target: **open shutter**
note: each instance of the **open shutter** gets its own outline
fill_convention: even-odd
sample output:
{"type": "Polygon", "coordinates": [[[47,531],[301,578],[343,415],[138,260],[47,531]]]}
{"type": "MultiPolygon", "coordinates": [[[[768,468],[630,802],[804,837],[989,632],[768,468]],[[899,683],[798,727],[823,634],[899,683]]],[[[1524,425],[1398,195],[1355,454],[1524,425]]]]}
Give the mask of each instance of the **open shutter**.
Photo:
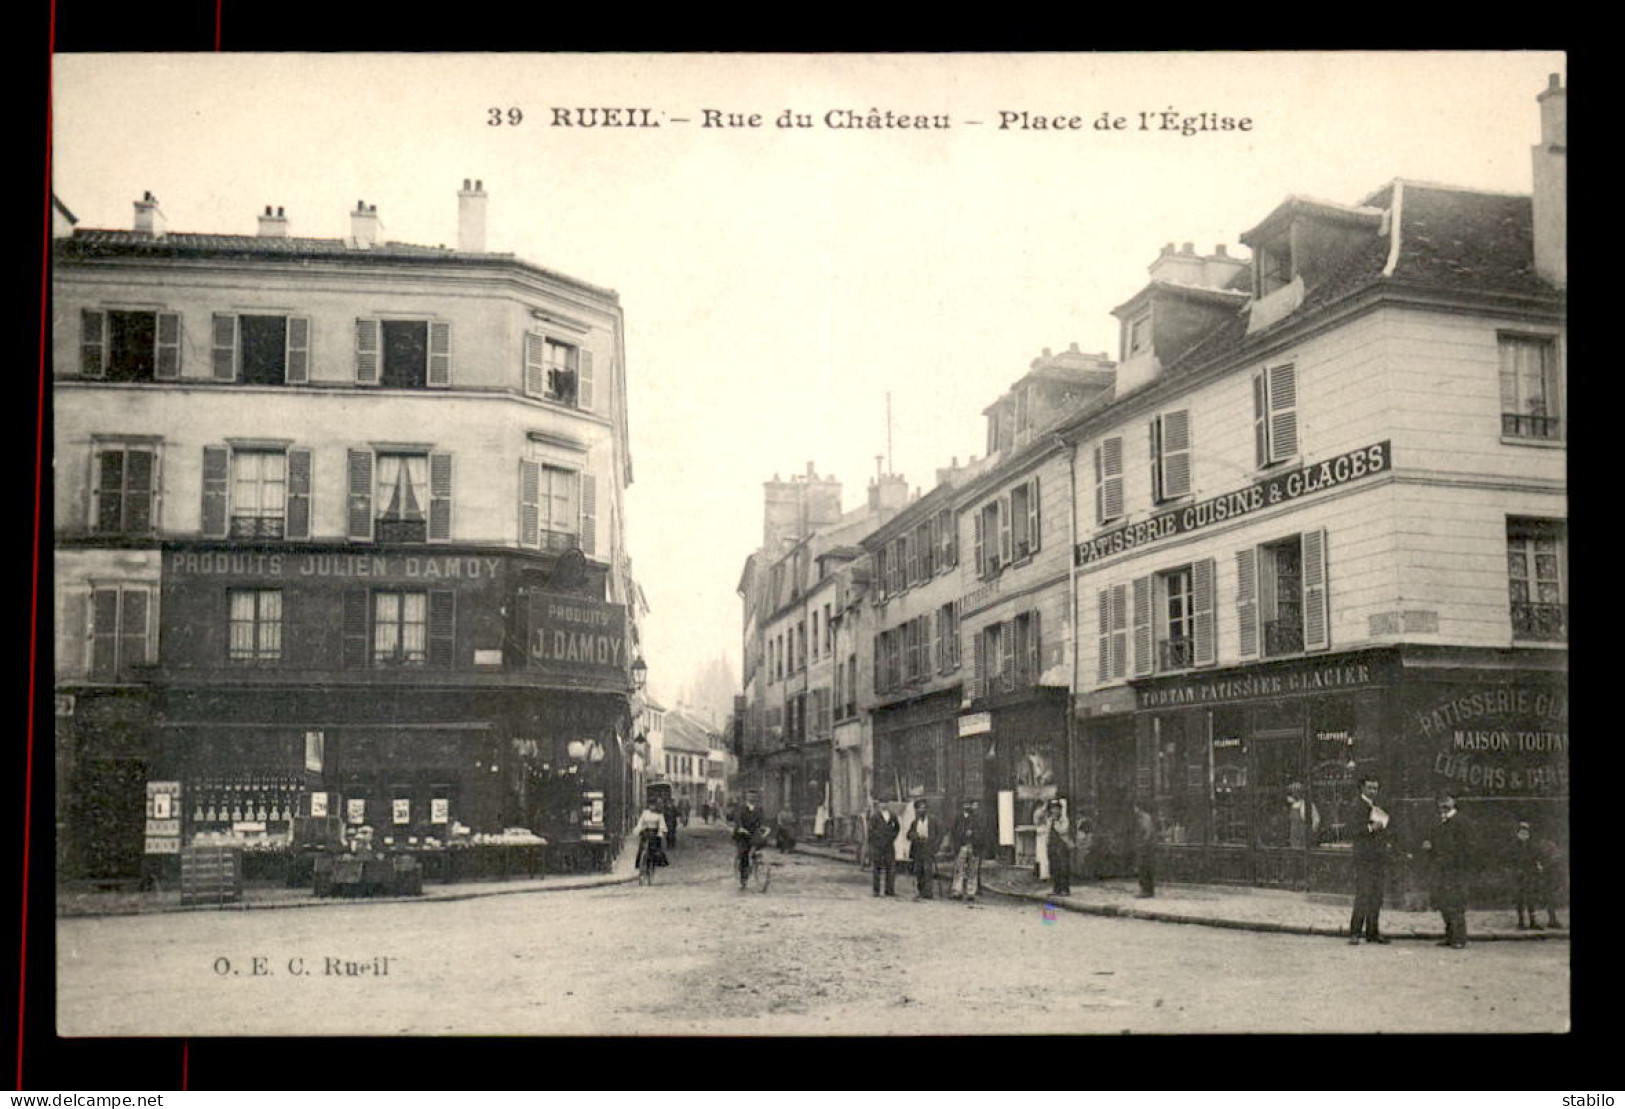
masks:
{"type": "Polygon", "coordinates": [[[978,577],[987,577],[987,572],[985,558],[985,550],[986,542],[984,513],[978,510],[972,513],[974,538],[974,549],[973,553],[975,568],[978,577]]]}
{"type": "Polygon", "coordinates": [[[1121,584],[1111,587],[1111,671],[1113,679],[1126,677],[1128,624],[1128,584],[1121,584]]]}
{"type": "Polygon", "coordinates": [[[583,347],[579,349],[578,366],[577,407],[584,410],[594,410],[594,369],[592,352],[583,347]]]}
{"type": "Polygon", "coordinates": [[[1241,658],[1256,657],[1259,653],[1258,553],[1257,549],[1249,547],[1236,552],[1238,582],[1236,598],[1238,626],[1238,653],[1241,658]]]}
{"type": "Polygon", "coordinates": [[[427,367],[427,386],[443,388],[451,385],[451,353],[450,324],[441,322],[429,322],[429,345],[427,367]]]}
{"type": "Polygon", "coordinates": [[[301,540],[310,538],[311,530],[312,453],[309,448],[291,448],[287,451],[286,520],[285,537],[290,540],[301,540]]]}
{"type": "Polygon", "coordinates": [[[93,677],[111,677],[117,672],[117,646],[119,591],[115,588],[93,589],[90,634],[91,647],[90,668],[93,677]]]}
{"type": "Polygon", "coordinates": [[[956,532],[957,518],[951,509],[944,510],[939,514],[938,533],[941,546],[941,553],[939,559],[939,568],[946,570],[956,565],[956,532]]]}
{"type": "Polygon", "coordinates": [[[181,322],[179,313],[167,312],[157,312],[155,378],[161,380],[179,379],[181,363],[181,322]]]}
{"type": "Polygon", "coordinates": [[[1154,642],[1152,621],[1153,607],[1153,579],[1149,576],[1142,576],[1132,580],[1133,642],[1133,672],[1136,677],[1148,676],[1156,670],[1153,655],[1154,642]]]}
{"type": "Polygon", "coordinates": [[[428,457],[429,469],[429,502],[427,536],[430,541],[446,541],[452,537],[452,497],[453,487],[451,454],[444,452],[431,452],[428,457]]]}
{"type": "Polygon", "coordinates": [[[435,590],[428,593],[428,624],[427,661],[430,666],[451,668],[455,662],[455,593],[450,590],[435,590]]]}
{"type": "Polygon", "coordinates": [[[127,468],[125,481],[126,499],[126,529],[130,535],[149,535],[158,525],[160,520],[160,498],[159,457],[156,451],[145,449],[132,449],[126,454],[127,468]]]}
{"type": "Polygon", "coordinates": [[[1303,619],[1304,650],[1309,651],[1327,650],[1329,646],[1329,617],[1325,528],[1302,532],[1301,540],[1302,554],[1303,619]]]}
{"type": "Polygon", "coordinates": [[[1103,502],[1107,520],[1114,519],[1124,516],[1124,484],[1123,469],[1124,457],[1122,436],[1113,436],[1102,443],[1104,468],[1103,502]]]}
{"type": "Polygon", "coordinates": [[[120,598],[118,660],[121,668],[153,662],[149,640],[151,596],[147,588],[125,588],[119,591],[120,598]]]}
{"type": "Polygon", "coordinates": [[[348,589],[343,592],[341,624],[342,644],[342,667],[347,668],[365,668],[368,660],[368,592],[363,589],[348,589]]]}
{"type": "Polygon", "coordinates": [[[310,321],[308,317],[290,316],[287,321],[285,381],[289,384],[304,384],[309,382],[310,344],[310,321]]]}
{"type": "Polygon", "coordinates": [[[541,464],[528,460],[521,460],[519,469],[520,493],[519,542],[522,547],[539,548],[540,476],[541,464]]]}
{"type": "Polygon", "coordinates": [[[373,488],[374,456],[370,450],[352,450],[348,450],[348,505],[347,536],[353,540],[370,540],[374,539],[373,488]]]}
{"type": "Polygon", "coordinates": [[[1191,493],[1191,454],[1190,417],[1188,409],[1163,414],[1158,420],[1160,448],[1159,466],[1160,470],[1159,487],[1161,499],[1173,499],[1191,493]]]}
{"type": "Polygon", "coordinates": [[[1162,471],[1162,416],[1153,416],[1149,423],[1149,446],[1150,474],[1153,504],[1164,500],[1162,471]]]}
{"type": "Polygon", "coordinates": [[[1040,487],[1040,479],[1036,475],[1030,479],[1027,500],[1029,553],[1037,552],[1041,546],[1041,519],[1039,491],[1040,487]]]}
{"type": "Polygon", "coordinates": [[[996,501],[999,525],[999,538],[1000,566],[1008,566],[1014,561],[1012,497],[1007,493],[996,501]]]}
{"type": "Polygon", "coordinates": [[[222,446],[206,446],[203,450],[201,523],[203,536],[207,538],[225,538],[228,530],[229,448],[222,446]]]}
{"type": "Polygon", "coordinates": [[[946,670],[946,661],[944,652],[945,642],[945,612],[940,607],[931,619],[930,665],[938,674],[946,670]]]}
{"type": "Polygon", "coordinates": [[[1110,588],[1097,589],[1098,632],[1097,637],[1097,668],[1096,681],[1097,685],[1103,685],[1109,682],[1111,677],[1111,656],[1110,635],[1111,631],[1110,610],[1110,588]]]}
{"type": "Polygon", "coordinates": [[[1268,373],[1269,431],[1270,461],[1277,462],[1292,458],[1298,453],[1298,440],[1296,402],[1296,368],[1292,365],[1271,368],[1268,373]]]}
{"type": "Polygon", "coordinates": [[[523,350],[523,390],[526,395],[539,398],[545,396],[546,390],[545,339],[542,335],[532,332],[527,332],[524,337],[523,350]]]}
{"type": "Polygon", "coordinates": [[[87,666],[86,652],[90,642],[89,613],[89,594],[78,589],[70,589],[60,594],[62,606],[60,627],[63,631],[60,640],[64,653],[58,661],[60,674],[77,676],[83,673],[87,666]]]}
{"type": "Polygon", "coordinates": [[[233,381],[237,379],[239,317],[235,314],[215,313],[212,322],[212,378],[217,381],[233,381]]]}
{"type": "Polygon", "coordinates": [[[585,555],[596,555],[597,488],[595,475],[584,470],[580,475],[580,502],[581,506],[580,537],[580,548],[585,555]]]}
{"type": "Polygon", "coordinates": [[[986,691],[985,686],[987,670],[987,649],[985,629],[972,633],[973,645],[972,669],[969,686],[972,698],[984,696],[986,691]]]}
{"type": "Polygon", "coordinates": [[[1216,661],[1215,610],[1215,561],[1210,558],[1192,563],[1192,583],[1193,661],[1195,666],[1213,666],[1216,661]]]}
{"type": "Polygon", "coordinates": [[[1014,689],[1015,685],[1017,656],[1014,631],[1016,622],[1012,621],[997,624],[1001,662],[1001,685],[1006,691],[1014,689]]]}
{"type": "Polygon", "coordinates": [[[1027,670],[1029,682],[1035,685],[1039,683],[1043,670],[1043,654],[1041,630],[1041,611],[1035,608],[1029,614],[1027,670]]]}
{"type": "Polygon", "coordinates": [[[106,315],[105,311],[85,309],[81,314],[81,371],[86,377],[105,377],[108,349],[106,315]]]}
{"type": "Polygon", "coordinates": [[[1262,468],[1270,462],[1268,435],[1265,374],[1261,371],[1253,375],[1255,463],[1258,468],[1262,468]]]}
{"type": "Polygon", "coordinates": [[[380,380],[380,322],[375,319],[356,319],[356,345],[355,382],[359,385],[377,385],[380,380]]]}

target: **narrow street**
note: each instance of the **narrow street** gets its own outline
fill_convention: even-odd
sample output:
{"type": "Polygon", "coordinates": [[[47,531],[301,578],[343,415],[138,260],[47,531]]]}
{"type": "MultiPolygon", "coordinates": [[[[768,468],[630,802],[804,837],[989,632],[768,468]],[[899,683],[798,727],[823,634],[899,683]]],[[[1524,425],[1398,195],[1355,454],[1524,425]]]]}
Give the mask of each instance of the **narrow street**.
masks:
{"type": "Polygon", "coordinates": [[[768,893],[738,890],[726,829],[696,825],[682,831],[672,866],[658,872],[657,883],[424,904],[344,904],[318,908],[72,919],[58,921],[58,1029],[68,1036],[451,1034],[861,1034],[1559,1031],[1568,1028],[1569,948],[1565,943],[1482,943],[1458,952],[1421,942],[1353,947],[1332,939],[1092,917],[994,898],[972,909],[953,901],[913,902],[913,880],[899,875],[897,899],[872,899],[866,873],[828,859],[768,852],[776,867],[768,893]],[[1347,1003],[1357,983],[1360,1005],[1347,1003]]]}

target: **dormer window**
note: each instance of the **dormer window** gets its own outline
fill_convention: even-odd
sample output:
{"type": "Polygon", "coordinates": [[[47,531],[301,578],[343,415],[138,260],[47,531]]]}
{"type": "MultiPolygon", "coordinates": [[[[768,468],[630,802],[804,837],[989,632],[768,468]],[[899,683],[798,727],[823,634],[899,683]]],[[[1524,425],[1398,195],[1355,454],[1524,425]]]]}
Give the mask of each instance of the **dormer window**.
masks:
{"type": "Polygon", "coordinates": [[[1151,314],[1149,309],[1128,321],[1126,326],[1125,359],[1130,358],[1151,350],[1151,314]]]}
{"type": "Polygon", "coordinates": [[[1290,284],[1292,273],[1290,241],[1285,235],[1278,239],[1261,247],[1257,254],[1258,295],[1260,299],[1290,284]]]}

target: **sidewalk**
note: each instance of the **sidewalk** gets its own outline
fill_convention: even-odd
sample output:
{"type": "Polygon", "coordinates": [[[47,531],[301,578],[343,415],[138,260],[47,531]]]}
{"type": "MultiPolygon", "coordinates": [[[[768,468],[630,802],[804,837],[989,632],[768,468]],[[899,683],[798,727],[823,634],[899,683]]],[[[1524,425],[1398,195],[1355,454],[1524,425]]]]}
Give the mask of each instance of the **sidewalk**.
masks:
{"type": "Polygon", "coordinates": [[[635,844],[625,847],[608,873],[587,875],[557,875],[549,877],[481,882],[425,883],[422,896],[377,897],[358,899],[313,896],[311,889],[262,884],[245,884],[241,901],[224,904],[181,905],[178,888],[172,885],[159,891],[139,892],[58,890],[56,894],[57,918],[132,915],[173,912],[229,911],[464,900],[510,894],[557,892],[612,886],[636,881],[635,844]]]}
{"type": "MultiPolygon", "coordinates": [[[[1071,896],[1054,897],[1047,882],[1040,883],[1028,868],[984,862],[981,871],[983,888],[1001,896],[1023,899],[1067,910],[1096,915],[1257,931],[1347,938],[1352,898],[1254,887],[1160,883],[1155,898],[1137,898],[1138,884],[1133,878],[1074,882],[1071,896]]],[[[1467,913],[1470,941],[1569,939],[1569,911],[1559,912],[1565,928],[1540,931],[1518,931],[1515,910],[1472,910],[1467,913]]],[[[1384,906],[1381,917],[1383,934],[1394,939],[1443,940],[1441,916],[1435,911],[1402,911],[1384,906]]],[[[798,844],[797,851],[855,864],[855,845],[798,844]]],[[[943,863],[942,873],[951,872],[951,865],[943,863]]]]}

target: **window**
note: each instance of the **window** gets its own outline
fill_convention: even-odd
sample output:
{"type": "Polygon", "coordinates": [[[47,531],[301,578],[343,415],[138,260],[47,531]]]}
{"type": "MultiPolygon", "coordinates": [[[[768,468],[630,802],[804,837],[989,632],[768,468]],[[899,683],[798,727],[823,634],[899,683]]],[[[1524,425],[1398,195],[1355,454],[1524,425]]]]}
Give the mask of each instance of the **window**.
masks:
{"type": "Polygon", "coordinates": [[[266,445],[205,446],[202,473],[202,535],[214,538],[273,539],[305,539],[310,537],[311,501],[311,453],[309,449],[266,445]]]}
{"type": "Polygon", "coordinates": [[[951,508],[941,510],[938,515],[936,534],[940,545],[940,549],[936,559],[936,568],[939,573],[957,565],[957,542],[956,519],[955,512],[951,508]]]}
{"type": "Polygon", "coordinates": [[[1011,489],[1006,499],[1010,521],[1012,561],[1019,561],[1029,557],[1040,548],[1040,515],[1039,511],[1038,480],[1036,476],[1011,489]]]}
{"type": "Polygon", "coordinates": [[[92,500],[92,531],[105,535],[150,535],[157,524],[159,488],[157,469],[157,445],[153,443],[97,442],[94,457],[92,500]]]}
{"type": "Polygon", "coordinates": [[[307,383],[309,372],[310,323],[308,318],[279,315],[217,314],[213,318],[212,345],[212,375],[215,380],[274,385],[288,383],[307,383]]]}
{"type": "Polygon", "coordinates": [[[393,320],[357,319],[355,380],[357,384],[407,388],[445,387],[450,385],[450,324],[424,320],[393,320]]]}
{"type": "Polygon", "coordinates": [[[1130,358],[1151,349],[1151,312],[1147,310],[1129,321],[1126,326],[1127,336],[1125,359],[1130,358]]]}
{"type": "Polygon", "coordinates": [[[1237,553],[1239,655],[1269,657],[1325,649],[1329,646],[1328,603],[1324,528],[1237,553]]]}
{"type": "Polygon", "coordinates": [[[1270,243],[1261,245],[1257,256],[1258,276],[1258,294],[1261,299],[1291,282],[1291,260],[1290,239],[1283,237],[1270,243]]]}
{"type": "Polygon", "coordinates": [[[448,590],[419,591],[399,590],[346,590],[343,603],[342,626],[345,665],[352,667],[449,667],[455,662],[455,593],[448,590]]]}
{"type": "Polygon", "coordinates": [[[937,671],[948,673],[959,667],[959,602],[951,602],[942,606],[937,610],[934,660],[937,671]]]}
{"type": "Polygon", "coordinates": [[[819,622],[819,613],[815,610],[810,615],[811,627],[809,640],[810,654],[810,659],[815,662],[819,656],[820,647],[819,622]]]}
{"type": "Polygon", "coordinates": [[[856,716],[857,688],[857,653],[853,653],[847,658],[848,679],[845,687],[847,696],[846,711],[847,716],[856,716]]]}
{"type": "Polygon", "coordinates": [[[1150,448],[1153,501],[1160,504],[1188,495],[1191,491],[1191,454],[1190,421],[1188,410],[1180,410],[1159,415],[1150,422],[1150,448]]]}
{"type": "Polygon", "coordinates": [[[350,538],[390,543],[413,543],[447,540],[451,538],[452,486],[452,462],[450,454],[430,451],[350,450],[348,470],[349,498],[348,528],[350,538]]]}
{"type": "Polygon", "coordinates": [[[1094,450],[1095,494],[1096,521],[1100,524],[1105,524],[1124,515],[1123,441],[1121,436],[1114,436],[1103,440],[1094,450]]]}
{"type": "Polygon", "coordinates": [[[1194,635],[1192,575],[1189,566],[1157,575],[1156,583],[1160,617],[1157,622],[1158,638],[1158,670],[1170,670],[1188,668],[1194,663],[1194,635]]]}
{"type": "Polygon", "coordinates": [[[1547,641],[1567,641],[1566,579],[1563,524],[1557,521],[1513,518],[1507,522],[1508,570],[1513,635],[1515,639],[1547,641]]]}
{"type": "Polygon", "coordinates": [[[91,677],[100,680],[116,680],[129,677],[129,667],[153,663],[153,589],[146,585],[119,585],[92,588],[91,601],[91,677]]]}
{"type": "Polygon", "coordinates": [[[1128,587],[1120,584],[1097,590],[1098,631],[1097,648],[1097,684],[1103,685],[1126,676],[1127,670],[1128,607],[1128,587]]]}
{"type": "Polygon", "coordinates": [[[593,474],[549,465],[526,459],[520,463],[520,545],[531,549],[562,551],[578,546],[588,555],[595,551],[596,480],[593,474]]]}
{"type": "Polygon", "coordinates": [[[527,395],[589,410],[593,407],[593,380],[591,351],[535,332],[525,335],[524,358],[524,391],[527,395]]]}
{"type": "Polygon", "coordinates": [[[177,379],[180,375],[181,327],[179,314],[170,311],[88,310],[82,311],[81,366],[84,375],[116,382],[145,382],[177,379]]]}
{"type": "Polygon", "coordinates": [[[1243,710],[1222,710],[1213,713],[1211,746],[1212,764],[1212,797],[1213,841],[1218,844],[1245,845],[1251,842],[1250,800],[1248,758],[1245,734],[1245,718],[1243,710]]]}
{"type": "Polygon", "coordinates": [[[260,663],[280,661],[282,654],[282,590],[233,589],[228,591],[228,659],[233,662],[260,663]]]}
{"type": "Polygon", "coordinates": [[[827,658],[833,651],[833,635],[831,617],[831,605],[826,603],[823,607],[824,620],[823,625],[824,629],[823,644],[824,653],[827,658]]]}
{"type": "Polygon", "coordinates": [[[797,670],[805,670],[808,662],[808,630],[805,621],[798,623],[796,630],[796,647],[795,651],[796,665],[797,670]]]}
{"type": "Polygon", "coordinates": [[[1557,373],[1556,340],[1550,337],[1504,334],[1499,337],[1500,381],[1502,404],[1502,434],[1521,438],[1554,439],[1560,436],[1559,384],[1557,373]]]}
{"type": "Polygon", "coordinates": [[[427,594],[422,592],[379,592],[374,594],[373,665],[421,665],[427,661],[427,594]]]}
{"type": "Polygon", "coordinates": [[[1254,423],[1256,465],[1261,468],[1287,461],[1295,457],[1299,451],[1297,417],[1296,370],[1293,364],[1269,368],[1254,375],[1253,384],[1255,415],[1254,423]]]}
{"type": "Polygon", "coordinates": [[[997,499],[984,506],[975,515],[975,557],[980,577],[986,578],[996,576],[1002,567],[1012,560],[1012,539],[1009,518],[1008,502],[1003,499],[997,499]]]}
{"type": "Polygon", "coordinates": [[[1037,609],[1017,615],[1010,624],[1011,652],[1013,664],[1010,681],[1012,686],[1016,684],[1026,685],[1037,684],[1042,672],[1042,645],[1040,639],[1040,615],[1037,609]]]}

